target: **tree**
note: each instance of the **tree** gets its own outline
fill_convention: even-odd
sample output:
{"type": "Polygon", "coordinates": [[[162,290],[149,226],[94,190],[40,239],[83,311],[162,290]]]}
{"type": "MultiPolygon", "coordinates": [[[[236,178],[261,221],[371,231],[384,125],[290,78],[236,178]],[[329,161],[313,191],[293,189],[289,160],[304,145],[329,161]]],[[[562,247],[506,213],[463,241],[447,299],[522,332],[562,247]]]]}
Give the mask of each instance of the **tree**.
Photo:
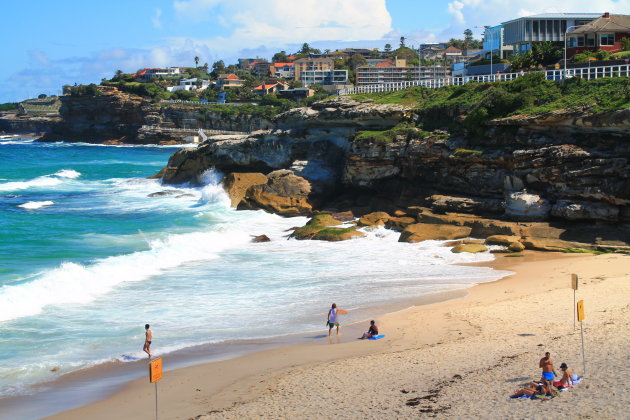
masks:
{"type": "Polygon", "coordinates": [[[207,73],[209,68],[209,66],[207,62],[202,66],[202,67],[205,72],[207,73]]]}
{"type": "Polygon", "coordinates": [[[212,77],[217,78],[219,74],[221,74],[225,73],[225,66],[224,61],[220,60],[215,62],[212,65],[212,77]]]}
{"type": "Polygon", "coordinates": [[[47,95],[43,93],[38,95],[38,99],[43,99],[47,98],[47,95]]]}
{"type": "Polygon", "coordinates": [[[304,43],[302,46],[301,51],[300,49],[299,54],[301,54],[308,55],[311,50],[311,49],[308,43],[304,43]]]}
{"type": "Polygon", "coordinates": [[[361,54],[354,54],[350,57],[349,61],[349,65],[352,70],[355,72],[357,67],[367,65],[367,61],[365,57],[361,54]]]}
{"type": "Polygon", "coordinates": [[[402,36],[400,38],[400,45],[401,49],[403,47],[405,47],[405,38],[406,37],[402,36]]]}
{"type": "Polygon", "coordinates": [[[272,58],[272,62],[275,63],[286,63],[288,60],[287,56],[286,51],[282,50],[282,51],[275,53],[272,58]]]}
{"type": "Polygon", "coordinates": [[[384,47],[384,51],[387,53],[391,52],[392,48],[391,44],[387,43],[384,47]]]}
{"type": "Polygon", "coordinates": [[[195,64],[196,69],[198,66],[199,60],[200,60],[198,56],[195,56],[194,58],[195,64]]]}
{"type": "Polygon", "coordinates": [[[470,47],[470,45],[473,40],[473,34],[471,30],[470,29],[466,29],[464,32],[464,38],[463,45],[463,49],[467,51],[470,47]]]}

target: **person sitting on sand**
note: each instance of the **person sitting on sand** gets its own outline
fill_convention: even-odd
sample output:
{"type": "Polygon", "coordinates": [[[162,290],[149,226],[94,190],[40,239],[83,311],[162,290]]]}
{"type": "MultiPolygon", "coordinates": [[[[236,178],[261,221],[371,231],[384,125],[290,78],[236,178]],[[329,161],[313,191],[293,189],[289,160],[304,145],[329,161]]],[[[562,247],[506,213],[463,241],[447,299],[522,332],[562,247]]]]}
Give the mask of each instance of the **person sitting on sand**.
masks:
{"type": "Polygon", "coordinates": [[[546,352],[544,357],[539,361],[539,366],[542,370],[541,382],[548,381],[553,381],[556,376],[555,371],[553,364],[553,360],[550,356],[550,352],[546,352]]]}
{"type": "Polygon", "coordinates": [[[152,333],[150,329],[150,325],[146,323],[145,328],[145,342],[142,350],[148,354],[148,358],[151,359],[151,354],[150,347],[152,340],[152,333]]]}
{"type": "Polygon", "coordinates": [[[336,334],[339,335],[339,329],[340,325],[339,324],[337,311],[337,307],[335,303],[333,303],[331,308],[328,313],[328,317],[327,324],[329,328],[329,337],[331,334],[332,329],[336,326],[336,334]]]}
{"type": "Polygon", "coordinates": [[[562,363],[559,368],[563,371],[563,375],[559,381],[556,381],[552,384],[558,389],[562,389],[567,387],[571,384],[572,380],[572,375],[566,363],[562,363]]]}
{"type": "Polygon", "coordinates": [[[371,320],[369,329],[367,332],[363,333],[363,336],[359,338],[362,339],[368,339],[377,336],[379,334],[377,325],[376,325],[374,320],[371,320]]]}
{"type": "Polygon", "coordinates": [[[535,383],[531,383],[522,388],[515,390],[513,394],[509,396],[511,397],[509,398],[517,398],[523,396],[527,396],[532,397],[538,393],[542,393],[543,386],[535,383]]]}

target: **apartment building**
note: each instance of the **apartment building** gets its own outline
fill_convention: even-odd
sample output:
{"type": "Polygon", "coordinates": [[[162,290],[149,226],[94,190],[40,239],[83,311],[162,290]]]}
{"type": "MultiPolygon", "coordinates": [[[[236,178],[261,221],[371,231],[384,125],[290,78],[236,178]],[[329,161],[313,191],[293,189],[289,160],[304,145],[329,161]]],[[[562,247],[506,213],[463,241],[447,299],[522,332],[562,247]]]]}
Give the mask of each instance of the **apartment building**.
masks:
{"type": "Polygon", "coordinates": [[[448,76],[448,70],[442,66],[429,66],[423,67],[411,66],[407,66],[406,61],[398,59],[393,61],[380,63],[374,66],[364,66],[356,68],[356,86],[369,85],[410,81],[437,78],[442,78],[448,76]]]}
{"type": "Polygon", "coordinates": [[[290,79],[295,78],[295,68],[294,63],[273,63],[270,68],[271,77],[278,78],[285,78],[290,79]]]}
{"type": "Polygon", "coordinates": [[[304,86],[310,86],[314,84],[325,86],[348,85],[348,70],[336,70],[332,69],[330,70],[311,70],[301,71],[297,79],[302,82],[304,86]]]}
{"type": "Polygon", "coordinates": [[[311,74],[313,72],[329,72],[334,70],[334,63],[333,59],[329,58],[303,58],[294,61],[294,76],[296,80],[300,80],[304,82],[301,78],[303,73],[311,74]]]}
{"type": "Polygon", "coordinates": [[[590,22],[602,16],[602,13],[546,13],[519,18],[502,23],[504,30],[504,43],[512,47],[514,53],[522,53],[530,49],[532,42],[541,42],[545,41],[558,42],[564,42],[565,32],[572,27],[580,26],[590,22]]]}

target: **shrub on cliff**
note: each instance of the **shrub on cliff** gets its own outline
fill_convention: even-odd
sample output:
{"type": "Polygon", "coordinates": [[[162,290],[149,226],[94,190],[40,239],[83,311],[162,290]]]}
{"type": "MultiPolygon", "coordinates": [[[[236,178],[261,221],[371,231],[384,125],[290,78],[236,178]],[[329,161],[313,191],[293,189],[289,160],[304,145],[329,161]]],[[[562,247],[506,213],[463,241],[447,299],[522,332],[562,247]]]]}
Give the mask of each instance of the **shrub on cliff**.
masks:
{"type": "MultiPolygon", "coordinates": [[[[571,78],[561,82],[546,80],[544,73],[538,72],[528,74],[508,82],[484,83],[471,83],[461,86],[452,86],[436,89],[416,87],[401,91],[354,95],[354,99],[361,100],[371,99],[376,103],[390,104],[395,103],[415,107],[420,119],[419,123],[426,129],[448,128],[452,130],[463,128],[476,135],[483,133],[485,123],[491,119],[520,114],[537,114],[565,108],[582,107],[588,106],[594,111],[611,111],[630,107],[630,82],[627,77],[586,80],[578,78],[571,78]]],[[[382,142],[386,138],[378,137],[382,142]]]]}
{"type": "Polygon", "coordinates": [[[383,145],[394,142],[395,140],[403,138],[406,140],[414,138],[423,138],[430,134],[429,133],[418,128],[412,124],[407,122],[403,122],[388,130],[380,131],[371,131],[367,130],[358,132],[354,139],[354,142],[366,144],[379,144],[383,145]]]}

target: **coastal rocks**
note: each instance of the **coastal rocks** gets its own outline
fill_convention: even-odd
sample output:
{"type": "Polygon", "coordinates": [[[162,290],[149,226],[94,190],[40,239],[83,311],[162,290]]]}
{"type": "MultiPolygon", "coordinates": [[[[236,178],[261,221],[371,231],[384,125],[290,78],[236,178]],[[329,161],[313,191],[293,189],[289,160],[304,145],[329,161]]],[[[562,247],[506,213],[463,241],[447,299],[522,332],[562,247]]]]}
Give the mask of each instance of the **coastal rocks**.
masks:
{"type": "Polygon", "coordinates": [[[426,240],[446,240],[463,238],[469,236],[472,229],[468,227],[462,226],[445,225],[435,224],[416,223],[408,226],[404,229],[399,238],[399,242],[412,242],[410,243],[420,242],[426,240]]]}
{"type": "Polygon", "coordinates": [[[563,251],[573,249],[594,249],[597,248],[589,244],[566,241],[560,239],[542,238],[525,238],[522,242],[526,249],[541,251],[563,251]]]}
{"type": "Polygon", "coordinates": [[[391,217],[385,221],[385,226],[390,229],[400,232],[404,230],[408,226],[412,224],[416,223],[416,218],[411,217],[402,216],[404,217],[391,217]]]}
{"type": "Polygon", "coordinates": [[[508,246],[513,243],[520,241],[521,237],[519,236],[496,235],[493,235],[486,238],[485,244],[491,245],[495,245],[508,246]]]}
{"type": "Polygon", "coordinates": [[[306,224],[306,226],[321,226],[326,227],[337,226],[343,224],[343,222],[337,219],[333,215],[327,214],[319,214],[311,218],[306,224]]]}
{"type": "Polygon", "coordinates": [[[285,216],[290,216],[307,215],[312,213],[313,207],[309,200],[309,196],[311,192],[311,187],[308,181],[303,178],[294,175],[292,171],[284,170],[278,170],[267,175],[267,183],[263,185],[254,185],[248,188],[244,196],[237,206],[238,209],[260,209],[285,216]]]}
{"type": "Polygon", "coordinates": [[[478,198],[457,196],[433,195],[428,198],[428,200],[433,211],[440,213],[451,212],[480,214],[500,214],[504,212],[504,204],[502,199],[478,198]]]}
{"type": "Polygon", "coordinates": [[[487,252],[488,250],[489,249],[485,246],[481,244],[460,244],[451,249],[451,252],[456,253],[472,253],[487,252]]]}
{"type": "Polygon", "coordinates": [[[392,217],[388,213],[379,211],[380,212],[375,212],[367,214],[358,219],[357,225],[361,226],[384,226],[386,221],[387,221],[392,217]]]}
{"type": "Polygon", "coordinates": [[[543,220],[547,220],[551,207],[550,203],[538,195],[525,192],[510,193],[506,200],[505,215],[514,220],[524,220],[528,221],[543,220]]]}
{"type": "Polygon", "coordinates": [[[336,219],[331,215],[325,214],[321,214],[315,216],[309,220],[305,226],[295,229],[290,237],[300,240],[308,240],[341,241],[366,236],[363,232],[358,231],[356,226],[336,228],[330,226],[337,226],[344,223],[336,219]]]}
{"type": "Polygon", "coordinates": [[[463,226],[470,228],[471,230],[470,236],[483,238],[494,235],[498,235],[521,236],[522,228],[518,223],[494,219],[490,219],[467,214],[449,213],[445,215],[434,214],[426,209],[417,215],[418,222],[423,223],[448,224],[448,225],[463,226]]]}
{"type": "Polygon", "coordinates": [[[599,220],[612,222],[618,220],[619,212],[619,207],[604,203],[584,202],[573,202],[565,200],[558,200],[551,209],[551,216],[569,220],[599,220]]]}
{"type": "Polygon", "coordinates": [[[508,250],[509,250],[513,252],[521,252],[525,249],[525,245],[523,243],[519,242],[513,242],[508,245],[508,250]]]}
{"type": "Polygon", "coordinates": [[[263,234],[264,235],[261,235],[253,236],[250,242],[255,243],[260,243],[269,242],[271,241],[269,237],[268,236],[263,234]]]}
{"type": "Polygon", "coordinates": [[[181,191],[175,190],[165,190],[157,192],[148,194],[147,197],[157,197],[172,196],[181,194],[181,191]]]}
{"type": "Polygon", "coordinates": [[[268,183],[268,177],[261,173],[229,173],[224,179],[223,183],[225,191],[229,194],[232,207],[236,208],[238,205],[244,198],[248,189],[255,185],[263,185],[268,183]]]}
{"type": "Polygon", "coordinates": [[[96,96],[81,96],[63,95],[59,97],[61,104],[60,111],[61,121],[53,126],[53,131],[44,137],[43,141],[84,141],[101,142],[114,139],[127,143],[136,143],[136,136],[138,131],[145,122],[146,107],[149,106],[149,101],[141,98],[123,93],[112,87],[107,88],[101,87],[101,94],[96,96]]]}

